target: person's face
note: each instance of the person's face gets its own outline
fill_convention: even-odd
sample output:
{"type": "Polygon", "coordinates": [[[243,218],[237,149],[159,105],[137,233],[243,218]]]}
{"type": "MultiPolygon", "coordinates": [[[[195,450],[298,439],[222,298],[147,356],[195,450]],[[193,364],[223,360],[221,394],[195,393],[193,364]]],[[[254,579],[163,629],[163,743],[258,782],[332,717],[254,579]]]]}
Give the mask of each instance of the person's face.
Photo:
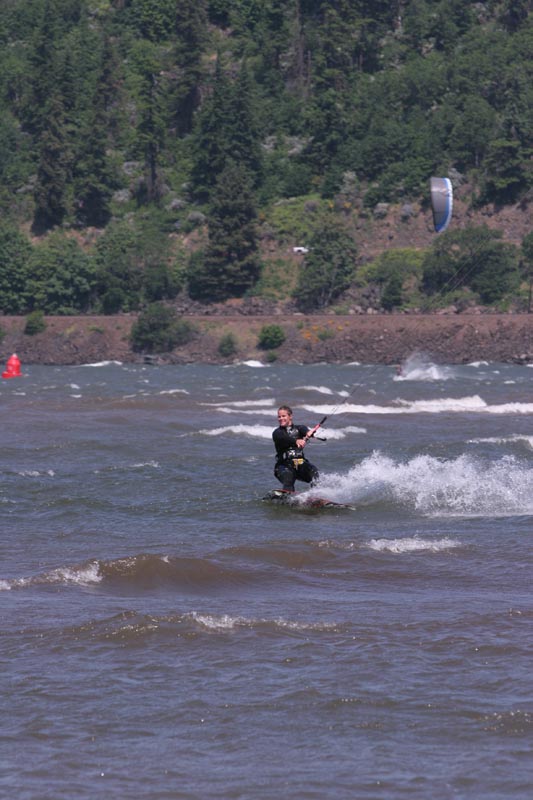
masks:
{"type": "Polygon", "coordinates": [[[292,417],[287,410],[281,408],[278,412],[278,422],[281,427],[286,427],[292,423],[292,417]]]}

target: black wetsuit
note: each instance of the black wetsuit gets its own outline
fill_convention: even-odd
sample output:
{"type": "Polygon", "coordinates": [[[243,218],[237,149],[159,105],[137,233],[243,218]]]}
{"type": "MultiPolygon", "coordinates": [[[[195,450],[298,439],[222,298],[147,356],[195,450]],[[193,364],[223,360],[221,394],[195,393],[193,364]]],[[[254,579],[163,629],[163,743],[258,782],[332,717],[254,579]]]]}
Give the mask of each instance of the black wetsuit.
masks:
{"type": "Polygon", "coordinates": [[[280,426],[274,430],[272,435],[276,450],[276,462],[274,472],[275,476],[282,484],[284,490],[293,492],[296,479],[307,483],[316,482],[319,476],[317,468],[306,459],[302,449],[298,448],[296,444],[297,439],[305,438],[309,430],[305,425],[291,425],[286,427],[280,426]]]}

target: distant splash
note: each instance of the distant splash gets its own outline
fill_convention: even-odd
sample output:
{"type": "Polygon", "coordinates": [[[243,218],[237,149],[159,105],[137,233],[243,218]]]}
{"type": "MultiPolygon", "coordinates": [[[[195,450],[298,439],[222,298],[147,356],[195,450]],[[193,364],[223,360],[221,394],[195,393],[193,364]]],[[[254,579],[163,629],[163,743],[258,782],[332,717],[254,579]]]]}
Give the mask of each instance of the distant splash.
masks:
{"type": "Polygon", "coordinates": [[[527,461],[523,462],[511,456],[506,456],[495,462],[489,462],[469,456],[463,455],[455,459],[444,460],[425,455],[418,456],[405,463],[400,462],[376,452],[352,468],[347,475],[323,475],[320,482],[320,491],[326,493],[330,499],[358,506],[370,506],[378,504],[388,504],[426,515],[453,516],[504,516],[533,514],[533,497],[531,491],[533,479],[533,468],[527,461]]]}
{"type": "Polygon", "coordinates": [[[427,355],[421,352],[417,352],[409,356],[401,366],[401,372],[392,379],[395,381],[436,381],[447,380],[455,377],[454,370],[449,367],[445,367],[434,364],[427,355]]]}

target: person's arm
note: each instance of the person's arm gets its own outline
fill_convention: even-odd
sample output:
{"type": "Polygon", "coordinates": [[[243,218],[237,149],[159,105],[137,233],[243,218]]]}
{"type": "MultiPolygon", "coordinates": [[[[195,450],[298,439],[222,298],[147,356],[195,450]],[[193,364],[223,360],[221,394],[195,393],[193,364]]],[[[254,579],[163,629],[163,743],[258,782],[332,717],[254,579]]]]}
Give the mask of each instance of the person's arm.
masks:
{"type": "Polygon", "coordinates": [[[308,439],[309,427],[302,425],[298,427],[298,432],[299,436],[295,441],[296,445],[299,449],[303,449],[307,443],[308,439]]]}

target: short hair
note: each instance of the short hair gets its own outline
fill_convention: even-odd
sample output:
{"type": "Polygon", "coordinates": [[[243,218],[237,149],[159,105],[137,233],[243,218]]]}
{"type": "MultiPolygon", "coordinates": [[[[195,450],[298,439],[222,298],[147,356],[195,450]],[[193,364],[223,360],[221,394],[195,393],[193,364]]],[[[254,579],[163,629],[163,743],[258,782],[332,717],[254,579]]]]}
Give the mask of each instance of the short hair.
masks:
{"type": "Polygon", "coordinates": [[[293,414],[292,408],[290,406],[286,405],[282,405],[278,408],[278,412],[282,410],[286,410],[291,417],[293,414]]]}

